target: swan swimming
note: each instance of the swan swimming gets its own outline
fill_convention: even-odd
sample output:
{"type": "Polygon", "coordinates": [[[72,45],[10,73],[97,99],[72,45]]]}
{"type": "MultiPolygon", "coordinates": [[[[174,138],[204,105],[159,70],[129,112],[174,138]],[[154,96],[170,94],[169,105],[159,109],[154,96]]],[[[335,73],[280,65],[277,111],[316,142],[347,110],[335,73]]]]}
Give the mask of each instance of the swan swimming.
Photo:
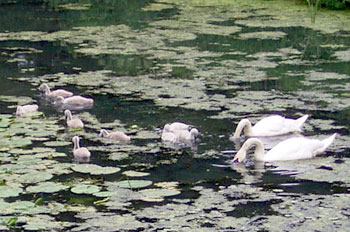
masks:
{"type": "Polygon", "coordinates": [[[233,162],[243,162],[246,158],[247,153],[249,149],[253,146],[255,146],[254,159],[258,161],[268,162],[271,161],[279,161],[290,160],[307,159],[312,158],[319,154],[323,153],[327,147],[331,145],[334,140],[336,136],[336,132],[333,135],[327,138],[322,140],[314,139],[310,139],[303,137],[297,137],[288,139],[281,142],[274,147],[272,149],[265,153],[264,146],[260,139],[254,138],[250,138],[243,144],[241,148],[234,157],[233,162]]]}
{"type": "Polygon", "coordinates": [[[179,130],[174,132],[179,138],[179,140],[183,142],[188,141],[194,141],[196,137],[199,133],[197,129],[196,128],[192,128],[190,131],[186,130],[179,130]]]}
{"type": "Polygon", "coordinates": [[[164,127],[162,133],[161,139],[166,142],[177,143],[182,142],[187,143],[191,141],[194,141],[196,137],[199,133],[197,129],[193,128],[189,131],[190,126],[187,124],[180,122],[175,122],[173,123],[167,123],[164,127]]]}
{"type": "Polygon", "coordinates": [[[49,87],[46,83],[44,83],[39,86],[39,90],[40,90],[44,93],[45,97],[54,98],[58,98],[56,97],[63,96],[61,97],[65,98],[73,96],[73,93],[62,89],[59,89],[51,91],[49,87]]]}
{"type": "Polygon", "coordinates": [[[118,140],[124,142],[129,142],[131,140],[130,136],[129,136],[122,132],[118,131],[112,132],[108,132],[107,130],[103,129],[101,129],[100,134],[99,136],[108,138],[118,140]]]}
{"type": "Polygon", "coordinates": [[[78,118],[74,118],[73,119],[72,114],[70,110],[66,110],[65,109],[64,114],[66,118],[66,122],[68,127],[71,128],[84,128],[84,123],[78,118]]]}
{"type": "Polygon", "coordinates": [[[93,100],[93,99],[80,96],[74,96],[66,98],[64,98],[61,96],[60,96],[56,98],[56,103],[60,104],[71,105],[92,105],[94,101],[93,100]]]}
{"type": "Polygon", "coordinates": [[[28,113],[32,113],[38,111],[39,106],[35,104],[31,104],[31,105],[18,106],[16,110],[16,115],[18,116],[22,116],[28,113]]]}
{"type": "Polygon", "coordinates": [[[251,123],[248,119],[242,119],[238,124],[234,133],[233,138],[239,138],[243,130],[245,135],[249,137],[268,136],[273,136],[291,133],[292,132],[300,132],[302,126],[307,119],[309,115],[305,115],[297,119],[290,119],[277,115],[273,115],[262,119],[262,120],[258,121],[253,127],[251,123]]]}
{"type": "Polygon", "coordinates": [[[180,122],[174,122],[172,123],[168,123],[165,125],[163,130],[166,132],[174,132],[178,130],[188,130],[190,126],[184,123],[180,122]]]}
{"type": "Polygon", "coordinates": [[[79,138],[78,136],[74,136],[72,139],[73,145],[74,143],[73,154],[75,156],[73,157],[82,159],[89,158],[91,154],[89,150],[88,149],[84,147],[80,147],[79,142],[79,138]]]}
{"type": "Polygon", "coordinates": [[[179,143],[179,136],[172,132],[168,132],[164,131],[163,132],[161,136],[161,140],[164,142],[169,142],[174,144],[179,143]]]}

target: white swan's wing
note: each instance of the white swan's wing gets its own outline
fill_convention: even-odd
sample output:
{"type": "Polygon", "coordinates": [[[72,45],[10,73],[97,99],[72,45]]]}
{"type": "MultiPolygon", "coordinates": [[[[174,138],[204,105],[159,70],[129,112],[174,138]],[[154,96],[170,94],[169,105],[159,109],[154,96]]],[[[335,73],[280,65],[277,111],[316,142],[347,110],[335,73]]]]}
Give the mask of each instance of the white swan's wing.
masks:
{"type": "Polygon", "coordinates": [[[299,138],[294,138],[288,139],[278,144],[264,155],[264,161],[292,160],[306,159],[315,157],[318,153],[317,151],[324,146],[323,142],[315,139],[309,139],[301,137],[299,138]]]}
{"type": "Polygon", "coordinates": [[[252,127],[254,137],[255,136],[273,136],[283,134],[285,133],[285,118],[281,116],[277,115],[275,115],[264,118],[258,122],[252,127]]]}

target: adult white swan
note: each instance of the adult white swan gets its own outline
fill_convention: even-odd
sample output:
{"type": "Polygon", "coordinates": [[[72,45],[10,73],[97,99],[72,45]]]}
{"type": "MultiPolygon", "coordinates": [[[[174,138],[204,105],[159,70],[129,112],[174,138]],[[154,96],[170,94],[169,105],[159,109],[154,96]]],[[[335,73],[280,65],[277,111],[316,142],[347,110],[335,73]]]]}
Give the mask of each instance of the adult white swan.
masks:
{"type": "Polygon", "coordinates": [[[51,91],[49,87],[46,83],[44,83],[39,86],[39,90],[41,90],[44,94],[45,97],[54,98],[58,98],[56,97],[62,96],[64,98],[73,96],[73,93],[66,90],[60,89],[55,90],[51,91]]]}
{"type": "Polygon", "coordinates": [[[250,138],[243,144],[241,148],[234,157],[233,162],[243,162],[246,158],[247,153],[249,149],[253,146],[255,146],[254,159],[258,161],[268,162],[271,161],[296,160],[301,159],[307,159],[315,157],[315,156],[324,152],[328,146],[330,146],[336,137],[336,133],[331,136],[325,139],[321,140],[314,139],[310,139],[302,137],[291,138],[281,142],[274,147],[266,153],[263,144],[259,139],[255,138],[250,138]]]}
{"type": "Polygon", "coordinates": [[[80,147],[79,142],[79,138],[78,136],[74,136],[72,139],[73,145],[74,143],[73,153],[74,157],[80,159],[84,159],[89,158],[91,154],[89,150],[88,149],[84,147],[80,147]]]}
{"type": "Polygon", "coordinates": [[[253,127],[251,123],[248,119],[242,119],[238,124],[234,133],[233,138],[238,138],[241,134],[244,130],[244,134],[249,137],[270,136],[275,136],[289,133],[294,132],[300,132],[302,126],[307,119],[309,115],[305,115],[297,119],[291,119],[287,118],[277,115],[274,115],[264,118],[258,122],[257,122],[253,127]]]}
{"type": "Polygon", "coordinates": [[[70,110],[66,110],[65,109],[64,114],[66,118],[66,122],[68,127],[71,128],[84,128],[84,123],[78,118],[74,118],[73,119],[72,114],[70,110]]]}

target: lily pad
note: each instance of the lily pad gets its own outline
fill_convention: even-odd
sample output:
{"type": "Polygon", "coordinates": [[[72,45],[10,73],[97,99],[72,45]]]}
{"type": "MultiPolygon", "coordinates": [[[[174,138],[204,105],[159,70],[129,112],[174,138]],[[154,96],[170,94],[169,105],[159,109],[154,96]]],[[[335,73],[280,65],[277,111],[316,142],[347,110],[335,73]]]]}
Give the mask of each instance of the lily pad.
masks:
{"type": "Polygon", "coordinates": [[[72,167],[72,168],[74,171],[84,173],[88,173],[92,175],[106,175],[116,173],[120,171],[120,168],[116,167],[103,167],[98,165],[92,164],[78,164],[72,167]]]}
{"type": "Polygon", "coordinates": [[[32,172],[22,175],[19,179],[20,182],[21,180],[21,183],[36,183],[45,181],[49,180],[54,176],[50,173],[46,172],[42,171],[43,172],[36,171],[32,171],[32,172]]]}
{"type": "Polygon", "coordinates": [[[99,187],[95,185],[81,184],[82,185],[78,185],[72,188],[71,187],[71,192],[72,192],[76,194],[92,194],[96,193],[100,191],[100,187],[99,187]]]}
{"type": "Polygon", "coordinates": [[[121,174],[123,174],[130,177],[141,177],[150,175],[149,173],[143,172],[139,172],[131,170],[127,171],[125,171],[121,174]]]}
{"type": "Polygon", "coordinates": [[[116,182],[116,184],[118,187],[125,188],[135,189],[138,188],[143,188],[152,185],[153,182],[148,180],[126,180],[124,181],[116,182]]]}
{"type": "Polygon", "coordinates": [[[15,197],[19,196],[20,193],[23,192],[22,188],[16,187],[12,187],[4,185],[5,186],[0,186],[0,197],[4,198],[9,197],[15,197]]]}
{"type": "Polygon", "coordinates": [[[51,193],[58,192],[65,189],[69,188],[69,187],[59,183],[49,182],[42,182],[44,183],[39,183],[39,184],[35,186],[31,186],[27,187],[26,191],[28,192],[35,193],[51,193]]]}
{"type": "Polygon", "coordinates": [[[181,191],[173,189],[165,189],[156,188],[152,189],[147,189],[141,190],[138,192],[142,194],[141,200],[148,201],[154,201],[158,202],[163,200],[164,197],[179,195],[181,192],[181,191]]]}

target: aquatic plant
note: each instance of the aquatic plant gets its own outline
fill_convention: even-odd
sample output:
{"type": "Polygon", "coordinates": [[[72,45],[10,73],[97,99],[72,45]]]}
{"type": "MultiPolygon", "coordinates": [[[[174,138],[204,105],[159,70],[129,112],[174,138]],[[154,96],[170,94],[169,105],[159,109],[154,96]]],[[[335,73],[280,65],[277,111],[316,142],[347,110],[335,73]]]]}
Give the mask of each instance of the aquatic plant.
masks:
{"type": "Polygon", "coordinates": [[[318,8],[320,4],[320,0],[307,0],[308,5],[309,9],[310,16],[312,24],[313,23],[315,23],[316,15],[318,8]]]}

